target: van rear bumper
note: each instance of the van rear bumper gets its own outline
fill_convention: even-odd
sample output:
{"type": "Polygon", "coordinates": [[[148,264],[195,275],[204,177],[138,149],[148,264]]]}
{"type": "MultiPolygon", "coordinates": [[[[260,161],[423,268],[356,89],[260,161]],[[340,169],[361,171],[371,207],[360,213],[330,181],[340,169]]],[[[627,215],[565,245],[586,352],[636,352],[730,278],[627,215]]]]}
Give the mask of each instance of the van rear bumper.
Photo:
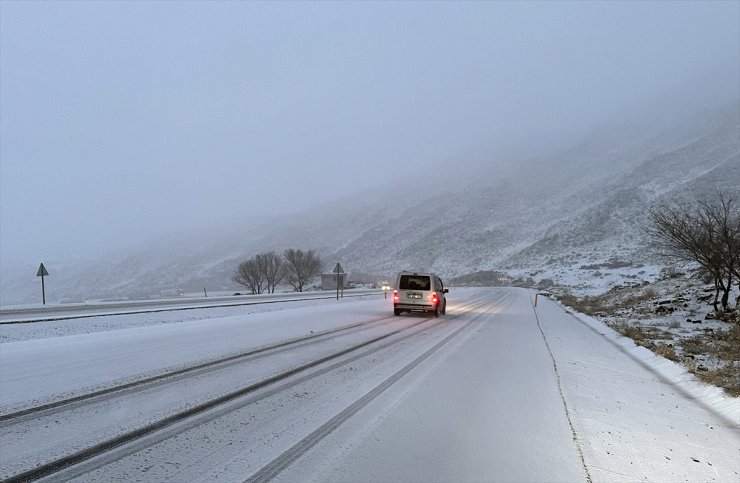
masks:
{"type": "Polygon", "coordinates": [[[430,311],[435,309],[435,305],[431,304],[403,304],[399,303],[394,305],[394,309],[409,310],[415,310],[430,311]]]}

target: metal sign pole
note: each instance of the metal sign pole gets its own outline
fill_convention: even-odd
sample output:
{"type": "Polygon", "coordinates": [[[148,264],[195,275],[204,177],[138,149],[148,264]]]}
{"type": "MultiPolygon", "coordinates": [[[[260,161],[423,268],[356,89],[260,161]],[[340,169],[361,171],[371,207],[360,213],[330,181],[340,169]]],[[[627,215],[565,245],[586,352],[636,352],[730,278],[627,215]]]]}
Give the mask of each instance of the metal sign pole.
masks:
{"type": "Polygon", "coordinates": [[[37,272],[37,276],[41,276],[42,288],[42,304],[45,305],[45,290],[44,277],[49,275],[48,271],[46,269],[43,264],[44,263],[41,263],[37,272]]]}

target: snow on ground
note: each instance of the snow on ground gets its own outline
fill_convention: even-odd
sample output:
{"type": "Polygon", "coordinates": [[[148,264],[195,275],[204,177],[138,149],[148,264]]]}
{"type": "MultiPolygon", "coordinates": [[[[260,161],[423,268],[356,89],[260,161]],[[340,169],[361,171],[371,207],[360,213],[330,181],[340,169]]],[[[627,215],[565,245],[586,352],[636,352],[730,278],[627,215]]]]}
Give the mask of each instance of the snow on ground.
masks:
{"type": "Polygon", "coordinates": [[[559,291],[565,291],[579,296],[596,295],[603,293],[616,286],[628,286],[641,284],[658,280],[662,268],[656,265],[622,266],[618,263],[595,263],[590,260],[585,259],[569,265],[561,266],[545,266],[536,270],[527,269],[511,270],[505,270],[508,275],[525,279],[531,277],[537,285],[544,280],[550,280],[559,291]]]}
{"type": "Polygon", "coordinates": [[[586,463],[594,481],[740,481],[740,399],[728,396],[719,389],[699,382],[681,366],[634,344],[631,339],[623,337],[596,319],[581,315],[574,316],[567,313],[556,302],[544,299],[537,309],[542,326],[556,360],[565,398],[570,408],[574,427],[582,445],[586,463]]]}
{"type": "MultiPolygon", "coordinates": [[[[182,432],[173,427],[171,437],[149,448],[142,448],[96,472],[80,476],[81,481],[99,481],[113,478],[180,481],[196,479],[242,481],[273,457],[290,448],[399,369],[463,326],[464,330],[368,403],[278,475],[280,481],[585,481],[588,474],[593,481],[740,481],[740,401],[698,381],[681,367],[635,345],[595,319],[571,314],[556,302],[541,297],[536,311],[527,289],[452,289],[449,313],[406,341],[275,393],[255,404],[240,403],[234,412],[216,415],[201,426],[182,432]]],[[[132,377],[330,328],[390,314],[390,301],[379,299],[294,308],[275,312],[157,324],[0,344],[0,394],[4,412],[7,407],[132,377]]],[[[414,316],[390,318],[400,323],[414,316]]]]}
{"type": "MultiPolygon", "coordinates": [[[[598,318],[617,331],[635,340],[637,344],[652,350],[662,356],[682,364],[705,381],[721,386],[733,395],[740,396],[740,326],[731,321],[733,313],[729,313],[727,320],[718,320],[713,307],[715,288],[697,278],[680,273],[667,274],[656,282],[637,286],[617,287],[601,295],[579,299],[565,295],[557,296],[561,301],[582,312],[598,318]]],[[[738,294],[736,287],[730,294],[731,307],[738,294]]]]}
{"type": "Polygon", "coordinates": [[[347,425],[279,477],[279,481],[495,481],[583,481],[585,477],[576,448],[581,452],[589,475],[593,482],[632,481],[740,481],[739,438],[740,401],[699,383],[678,366],[638,347],[594,319],[585,324],[548,299],[539,305],[537,313],[555,363],[547,355],[526,291],[516,288],[516,300],[448,353],[408,388],[385,395],[386,402],[377,401],[372,416],[347,425]],[[570,446],[550,432],[571,432],[558,393],[561,389],[577,443],[570,446]]]}
{"type": "MultiPolygon", "coordinates": [[[[552,362],[534,319],[526,290],[514,289],[514,300],[490,305],[490,309],[468,333],[453,342],[447,350],[435,355],[413,376],[399,382],[397,387],[385,393],[368,407],[363,417],[349,422],[323,441],[309,454],[279,476],[276,481],[363,481],[431,481],[452,482],[511,481],[584,481],[586,477],[564,410],[556,381],[552,376],[552,362]]],[[[494,289],[490,294],[508,292],[512,289],[494,289]]]]}
{"type": "Polygon", "coordinates": [[[30,400],[37,404],[87,390],[98,389],[145,375],[150,376],[187,365],[241,352],[247,347],[257,347],[282,340],[362,321],[375,315],[379,296],[371,300],[360,298],[346,298],[339,301],[306,301],[285,306],[270,312],[276,305],[205,309],[211,318],[198,317],[190,311],[182,311],[109,317],[101,321],[87,322],[94,319],[71,320],[15,326],[1,326],[3,331],[17,330],[20,341],[0,344],[0,379],[2,386],[0,393],[0,407],[4,411],[30,400]],[[56,332],[65,334],[59,337],[51,336],[56,332]]]}
{"type": "MultiPolygon", "coordinates": [[[[323,292],[317,296],[328,297],[317,300],[308,300],[262,303],[246,305],[201,308],[167,311],[153,311],[148,313],[120,314],[107,314],[101,311],[99,316],[24,324],[0,325],[0,342],[11,342],[32,339],[91,333],[137,327],[146,327],[192,321],[196,322],[233,316],[240,316],[307,307],[333,306],[337,303],[330,292],[323,292]]],[[[360,295],[349,294],[341,300],[343,304],[364,300],[368,297],[377,299],[380,295],[376,294],[370,295],[360,295]]],[[[69,317],[70,313],[53,313],[53,306],[49,308],[51,315],[69,317]]],[[[252,302],[251,300],[240,299],[233,302],[238,303],[252,302]]],[[[293,298],[302,298],[301,294],[289,294],[293,298]]],[[[140,308],[131,310],[154,310],[154,308],[140,308]]],[[[30,318],[38,318],[43,316],[37,314],[30,318]]],[[[317,294],[311,294],[306,297],[313,297],[317,294]]],[[[262,295],[263,300],[270,298],[262,295]]],[[[281,297],[285,294],[276,294],[281,297]]]]}

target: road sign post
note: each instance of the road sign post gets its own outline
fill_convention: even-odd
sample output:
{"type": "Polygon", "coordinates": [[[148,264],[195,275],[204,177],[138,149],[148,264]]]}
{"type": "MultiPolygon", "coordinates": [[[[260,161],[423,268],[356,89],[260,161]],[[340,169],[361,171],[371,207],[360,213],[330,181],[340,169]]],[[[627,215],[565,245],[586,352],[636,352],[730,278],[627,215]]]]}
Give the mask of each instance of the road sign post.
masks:
{"type": "Polygon", "coordinates": [[[39,276],[41,277],[42,293],[42,304],[45,305],[45,290],[44,277],[49,275],[49,274],[45,267],[43,263],[41,263],[37,272],[37,277],[39,276]]]}
{"type": "Polygon", "coordinates": [[[341,266],[339,262],[337,262],[332,272],[335,274],[336,286],[336,299],[339,300],[340,296],[340,285],[341,283],[342,299],[343,297],[343,289],[344,291],[343,282],[344,282],[343,277],[345,273],[341,266]]]}

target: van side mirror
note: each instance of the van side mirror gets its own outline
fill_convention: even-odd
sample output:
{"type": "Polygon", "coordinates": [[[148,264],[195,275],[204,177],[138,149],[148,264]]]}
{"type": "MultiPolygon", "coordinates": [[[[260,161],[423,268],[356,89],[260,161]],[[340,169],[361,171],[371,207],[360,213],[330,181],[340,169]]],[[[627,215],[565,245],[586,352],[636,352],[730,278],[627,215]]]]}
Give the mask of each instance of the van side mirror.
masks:
{"type": "Polygon", "coordinates": [[[443,293],[449,293],[449,290],[446,288],[444,288],[443,291],[443,293]]]}

